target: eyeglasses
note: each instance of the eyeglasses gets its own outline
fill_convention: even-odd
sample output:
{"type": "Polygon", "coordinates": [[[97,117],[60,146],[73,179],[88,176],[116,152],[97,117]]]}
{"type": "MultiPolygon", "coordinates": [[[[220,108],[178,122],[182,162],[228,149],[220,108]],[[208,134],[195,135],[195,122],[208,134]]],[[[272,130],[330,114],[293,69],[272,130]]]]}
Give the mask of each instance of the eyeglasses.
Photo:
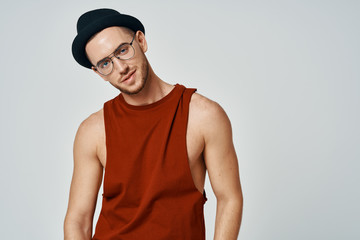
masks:
{"type": "Polygon", "coordinates": [[[120,60],[120,59],[125,60],[131,59],[134,55],[135,54],[135,50],[133,46],[132,45],[135,38],[136,33],[135,33],[131,42],[129,43],[125,43],[121,44],[112,54],[114,55],[111,57],[107,57],[99,61],[96,65],[96,67],[94,66],[99,73],[105,76],[110,74],[113,70],[113,63],[112,58],[115,57],[120,60]]]}

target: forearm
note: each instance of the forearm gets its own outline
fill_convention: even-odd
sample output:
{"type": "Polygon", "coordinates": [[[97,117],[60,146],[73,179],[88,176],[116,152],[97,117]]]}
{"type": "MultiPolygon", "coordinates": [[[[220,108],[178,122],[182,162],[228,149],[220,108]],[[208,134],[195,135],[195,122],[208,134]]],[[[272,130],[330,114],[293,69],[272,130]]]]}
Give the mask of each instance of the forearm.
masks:
{"type": "Polygon", "coordinates": [[[214,240],[237,240],[240,228],[242,218],[242,214],[243,204],[242,199],[234,201],[217,200],[217,206],[215,226],[214,240]]]}
{"type": "Polygon", "coordinates": [[[88,225],[90,224],[86,224],[86,226],[75,221],[67,220],[65,220],[64,225],[64,240],[91,240],[92,235],[91,237],[92,231],[91,226],[88,225]]]}

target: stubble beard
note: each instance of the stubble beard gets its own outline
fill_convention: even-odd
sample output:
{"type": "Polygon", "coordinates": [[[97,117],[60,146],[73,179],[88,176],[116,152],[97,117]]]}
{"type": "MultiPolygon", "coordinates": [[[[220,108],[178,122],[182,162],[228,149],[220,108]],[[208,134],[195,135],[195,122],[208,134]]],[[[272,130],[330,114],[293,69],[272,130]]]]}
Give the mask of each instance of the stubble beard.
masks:
{"type": "Polygon", "coordinates": [[[145,86],[148,79],[149,67],[149,65],[147,60],[145,57],[145,60],[143,64],[141,66],[141,71],[144,75],[144,76],[140,78],[140,86],[136,89],[132,91],[129,91],[129,90],[122,87],[118,87],[118,88],[122,93],[130,95],[134,95],[140,92],[145,86]]]}

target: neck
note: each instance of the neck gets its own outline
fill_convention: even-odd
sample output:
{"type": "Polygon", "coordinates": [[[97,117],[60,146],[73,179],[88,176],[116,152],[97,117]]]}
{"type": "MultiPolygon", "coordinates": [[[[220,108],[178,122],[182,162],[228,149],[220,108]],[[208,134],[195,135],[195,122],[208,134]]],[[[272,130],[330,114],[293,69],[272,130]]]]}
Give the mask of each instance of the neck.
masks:
{"type": "Polygon", "coordinates": [[[174,85],[165,82],[158,77],[154,72],[150,65],[149,64],[149,68],[148,77],[144,87],[140,92],[134,95],[123,94],[123,96],[126,102],[132,105],[140,106],[145,105],[147,105],[157,101],[161,99],[165,96],[173,89],[174,85]]]}

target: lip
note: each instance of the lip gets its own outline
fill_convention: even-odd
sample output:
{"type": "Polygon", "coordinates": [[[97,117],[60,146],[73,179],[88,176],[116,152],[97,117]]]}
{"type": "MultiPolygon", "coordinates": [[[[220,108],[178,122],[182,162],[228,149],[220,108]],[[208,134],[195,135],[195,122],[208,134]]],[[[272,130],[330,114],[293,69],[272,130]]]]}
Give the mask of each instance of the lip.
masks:
{"type": "Polygon", "coordinates": [[[131,77],[132,77],[136,70],[133,71],[126,76],[124,78],[121,82],[123,82],[127,80],[131,77]]]}

